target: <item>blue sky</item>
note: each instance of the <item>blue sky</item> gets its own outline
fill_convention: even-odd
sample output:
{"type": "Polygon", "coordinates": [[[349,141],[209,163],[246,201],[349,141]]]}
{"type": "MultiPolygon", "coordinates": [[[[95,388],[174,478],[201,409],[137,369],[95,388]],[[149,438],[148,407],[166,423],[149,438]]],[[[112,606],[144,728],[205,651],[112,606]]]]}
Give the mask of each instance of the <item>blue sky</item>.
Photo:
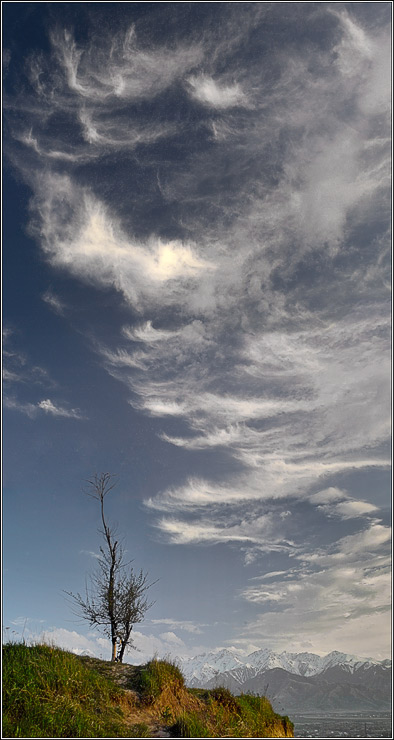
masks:
{"type": "Polygon", "coordinates": [[[108,501],[108,518],[117,524],[136,567],[149,570],[155,604],[135,631],[136,661],[158,654],[190,655],[220,647],[325,652],[335,649],[384,659],[390,652],[390,220],[390,99],[391,3],[3,3],[3,116],[3,220],[4,625],[12,635],[41,636],[69,648],[109,657],[107,642],[74,617],[63,592],[82,590],[100,547],[98,510],[83,492],[84,481],[95,472],[116,473],[118,482],[108,501]]]}

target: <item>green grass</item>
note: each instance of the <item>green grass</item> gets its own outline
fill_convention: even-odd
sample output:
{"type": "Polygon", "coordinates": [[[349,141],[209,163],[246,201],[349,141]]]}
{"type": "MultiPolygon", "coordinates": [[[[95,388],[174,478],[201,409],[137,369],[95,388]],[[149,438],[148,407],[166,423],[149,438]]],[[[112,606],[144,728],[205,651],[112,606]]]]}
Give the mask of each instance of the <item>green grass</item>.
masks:
{"type": "Polygon", "coordinates": [[[243,694],[235,698],[227,688],[220,687],[211,690],[195,689],[189,690],[202,704],[201,712],[185,712],[179,720],[176,726],[176,731],[182,737],[292,737],[294,727],[292,722],[287,718],[275,713],[268,698],[243,694]]]}
{"type": "Polygon", "coordinates": [[[183,675],[177,665],[173,662],[168,660],[164,661],[154,659],[145,666],[139,674],[137,683],[137,687],[142,698],[145,703],[150,704],[154,703],[165,690],[169,690],[176,696],[179,692],[185,688],[183,675]]]}
{"type": "Polygon", "coordinates": [[[205,689],[186,689],[181,671],[174,662],[154,659],[144,666],[123,665],[75,655],[47,645],[28,646],[18,643],[8,643],[3,648],[3,737],[86,737],[152,737],[159,728],[167,728],[172,737],[293,737],[293,726],[289,719],[276,714],[266,697],[242,695],[235,698],[227,688],[205,689]]]}
{"type": "Polygon", "coordinates": [[[185,712],[179,716],[177,720],[171,728],[173,736],[177,737],[194,738],[212,737],[210,728],[197,712],[185,712]]]}
{"type": "Polygon", "coordinates": [[[122,722],[122,713],[116,703],[122,693],[119,688],[96,672],[90,670],[73,654],[45,645],[30,647],[23,644],[8,643],[3,648],[3,737],[98,737],[125,736],[125,728],[122,722]]]}

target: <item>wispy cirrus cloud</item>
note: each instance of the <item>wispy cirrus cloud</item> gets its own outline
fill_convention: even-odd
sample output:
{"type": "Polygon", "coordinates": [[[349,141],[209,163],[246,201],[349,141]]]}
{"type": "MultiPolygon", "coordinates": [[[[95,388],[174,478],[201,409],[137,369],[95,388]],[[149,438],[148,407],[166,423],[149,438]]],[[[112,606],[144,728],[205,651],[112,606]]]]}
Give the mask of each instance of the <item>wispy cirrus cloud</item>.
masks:
{"type": "Polygon", "coordinates": [[[50,306],[54,312],[60,315],[64,315],[66,308],[65,303],[49,288],[42,296],[42,300],[50,306]]]}
{"type": "MultiPolygon", "coordinates": [[[[389,283],[390,233],[390,31],[385,21],[332,3],[310,8],[293,4],[282,21],[283,44],[271,44],[269,28],[276,28],[280,6],[251,4],[236,13],[225,3],[219,25],[202,39],[196,34],[169,47],[150,40],[139,23],[126,33],[111,32],[103,46],[95,39],[77,44],[68,30],[53,31],[51,57],[32,59],[30,73],[33,94],[6,103],[15,118],[11,155],[34,190],[31,228],[49,265],[99,289],[116,288],[133,318],[114,333],[112,343],[94,345],[107,371],[129,388],[129,403],[140,413],[162,420],[161,440],[185,452],[205,456],[207,471],[155,493],[145,504],[156,516],[156,529],[165,542],[181,544],[231,544],[242,550],[249,565],[263,551],[284,559],[289,576],[268,585],[264,593],[288,610],[282,626],[294,615],[299,625],[305,616],[300,595],[321,605],[315,614],[320,630],[329,618],[322,596],[326,587],[339,614],[351,578],[362,581],[367,559],[357,560],[351,575],[336,566],[348,544],[357,551],[356,531],[382,534],[382,513],[372,491],[346,493],[339,477],[389,468],[390,333],[389,283]],[[302,568],[291,571],[297,557],[309,561],[316,526],[330,541],[328,571],[310,571],[310,591],[302,568]],[[104,182],[97,165],[103,156],[113,166],[111,184],[104,182]],[[334,527],[348,527],[354,540],[339,539],[334,527]],[[54,67],[44,82],[43,65],[54,67]],[[293,22],[304,31],[295,36],[293,22]],[[165,106],[163,92],[172,103],[165,106]]],[[[370,586],[374,605],[380,609],[380,582],[367,575],[368,588],[353,592],[349,620],[365,619],[358,610],[370,586]]],[[[64,407],[42,400],[39,410],[56,415],[64,407]]],[[[245,597],[261,605],[265,600],[248,590],[245,597]]],[[[380,539],[370,537],[370,547],[380,549],[380,539]]],[[[264,615],[264,625],[273,630],[272,618],[264,615]]]]}
{"type": "Polygon", "coordinates": [[[50,387],[54,387],[54,383],[50,377],[46,369],[38,365],[33,364],[27,355],[17,347],[16,334],[13,329],[7,327],[3,327],[3,350],[2,354],[3,360],[3,367],[2,365],[4,389],[6,394],[11,387],[15,384],[45,385],[50,387]]]}
{"type": "Polygon", "coordinates": [[[203,104],[213,108],[222,109],[230,108],[238,106],[247,106],[248,102],[247,97],[238,83],[226,85],[211,78],[206,76],[201,75],[197,77],[191,77],[187,80],[191,96],[203,104]]]}
{"type": "MultiPolygon", "coordinates": [[[[63,403],[47,398],[32,401],[22,398],[22,391],[24,396],[28,393],[30,397],[36,396],[40,388],[45,387],[45,391],[57,389],[57,384],[50,376],[46,369],[33,364],[28,356],[17,348],[13,330],[5,328],[3,335],[3,342],[4,346],[3,353],[3,403],[4,407],[24,414],[33,419],[39,417],[41,413],[56,417],[83,419],[83,413],[77,408],[70,408],[63,403]]],[[[48,301],[55,304],[57,312],[64,310],[63,304],[48,291],[48,301]]]]}
{"type": "Polygon", "coordinates": [[[85,554],[90,556],[91,557],[96,559],[100,559],[101,555],[100,554],[93,551],[87,550],[80,550],[81,554],[85,554]]]}
{"type": "Polygon", "coordinates": [[[79,410],[77,409],[68,409],[57,404],[56,404],[49,399],[45,399],[37,403],[37,408],[42,410],[46,413],[55,416],[70,418],[76,418],[78,419],[83,418],[79,410]]]}
{"type": "Polygon", "coordinates": [[[257,604],[270,606],[255,622],[248,625],[248,640],[255,633],[271,633],[275,622],[278,645],[289,643],[297,645],[306,634],[315,644],[327,649],[337,645],[345,647],[353,644],[355,630],[371,629],[372,624],[379,624],[379,630],[374,629],[373,650],[384,652],[390,629],[387,617],[391,605],[390,566],[390,545],[391,529],[378,524],[372,524],[361,532],[341,538],[325,550],[320,550],[314,554],[298,553],[295,559],[303,562],[283,574],[274,574],[269,583],[263,578],[260,585],[253,583],[242,593],[243,597],[257,604]]]}
{"type": "MultiPolygon", "coordinates": [[[[213,504],[304,495],[325,476],[340,472],[389,465],[382,446],[388,440],[390,422],[387,412],[389,345],[389,322],[383,306],[370,301],[378,281],[383,298],[386,248],[380,241],[382,261],[366,274],[362,290],[370,296],[367,310],[358,309],[358,264],[346,256],[356,249],[352,234],[362,222],[362,209],[374,207],[387,184],[388,139],[374,133],[375,116],[387,114],[385,95],[377,96],[377,107],[366,116],[362,100],[383,60],[384,33],[369,35],[346,13],[333,14],[337,24],[330,53],[309,48],[276,57],[280,74],[273,85],[263,78],[257,86],[257,69],[250,63],[248,71],[259,113],[226,111],[242,98],[240,87],[216,83],[208,76],[187,77],[196,96],[223,110],[223,124],[237,132],[233,148],[238,175],[223,199],[224,166],[232,168],[220,147],[210,155],[216,165],[214,198],[221,197],[218,226],[201,220],[201,204],[212,202],[211,193],[199,188],[200,218],[189,221],[190,240],[166,240],[154,234],[142,240],[127,232],[117,215],[88,188],[79,186],[71,176],[49,172],[36,187],[37,234],[49,262],[99,286],[114,285],[146,321],[123,331],[122,345],[101,350],[108,371],[131,387],[131,403],[142,412],[157,417],[179,418],[190,428],[187,437],[162,432],[162,439],[182,449],[227,451],[245,470],[232,485],[195,481],[150,499],[148,507],[183,512],[207,502],[213,504]],[[257,169],[275,130],[283,132],[285,142],[275,170],[275,182],[257,169]],[[312,278],[318,264],[318,281],[327,280],[334,303],[330,305],[312,278]],[[176,326],[157,317],[170,309],[182,312],[176,326]],[[227,229],[223,224],[234,204],[236,197],[239,209],[227,229]],[[345,119],[345,102],[351,88],[353,104],[345,119]],[[296,110],[290,128],[285,108],[296,110]],[[338,302],[333,294],[341,285],[344,292],[338,302]],[[336,61],[327,73],[331,53],[336,61]],[[264,475],[263,492],[258,480],[264,475]]],[[[111,121],[106,99],[140,95],[123,70],[116,72],[123,81],[116,87],[114,69],[136,44],[134,31],[122,47],[101,73],[92,72],[93,49],[79,51],[69,35],[52,40],[72,94],[99,103],[101,120],[111,121]]],[[[189,165],[175,180],[168,176],[161,190],[171,203],[181,191],[184,205],[196,203],[196,185],[203,182],[207,155],[198,153],[189,158],[189,165]]],[[[175,78],[165,63],[161,73],[153,55],[137,66],[148,97],[153,98],[160,86],[175,78]]],[[[369,514],[372,504],[348,502],[326,510],[327,514],[369,514]]],[[[92,143],[101,139],[86,106],[78,113],[92,143]]],[[[219,533],[209,525],[190,529],[204,540],[217,541],[219,533]]],[[[175,523],[160,519],[160,527],[171,539],[178,536],[175,523]]],[[[231,536],[242,541],[245,535],[235,529],[231,536]]],[[[185,75],[189,62],[178,67],[185,75]]]]}
{"type": "Polygon", "coordinates": [[[206,625],[189,621],[182,621],[176,620],[169,618],[164,618],[160,619],[153,619],[149,622],[154,625],[166,625],[173,629],[179,629],[191,633],[196,634],[200,634],[203,632],[202,628],[206,625]]]}
{"type": "Polygon", "coordinates": [[[68,269],[75,276],[100,285],[115,285],[129,302],[142,309],[146,302],[156,305],[176,303],[188,294],[194,285],[198,288],[200,275],[216,268],[195,245],[175,240],[164,240],[154,235],[148,240],[143,242],[124,233],[119,222],[100,201],[95,198],[89,190],[77,187],[69,177],[49,174],[42,179],[37,189],[35,205],[40,218],[31,227],[40,239],[46,256],[54,266],[68,269]]]}
{"type": "Polygon", "coordinates": [[[56,417],[80,419],[84,418],[79,409],[70,409],[63,406],[48,399],[44,399],[35,403],[21,401],[11,396],[6,396],[4,399],[4,407],[15,410],[25,414],[31,418],[36,418],[40,412],[56,417]]]}
{"type": "Polygon", "coordinates": [[[135,26],[133,25],[124,33],[110,37],[100,49],[93,43],[89,48],[79,47],[70,32],[58,30],[52,34],[53,49],[65,74],[69,88],[83,98],[93,101],[113,104],[117,99],[123,101],[151,98],[168,87],[187,70],[194,66],[202,59],[202,48],[197,45],[180,45],[175,50],[165,46],[158,47],[148,50],[139,44],[135,26]]]}
{"type": "MultiPolygon", "coordinates": [[[[6,98],[5,103],[10,118],[16,114],[13,120],[13,138],[30,151],[36,166],[45,161],[54,165],[62,162],[74,165],[91,162],[112,151],[132,151],[140,145],[151,144],[162,138],[173,136],[179,126],[170,121],[154,123],[149,115],[130,116],[124,107],[131,103],[149,100],[161,94],[201,61],[203,49],[200,43],[184,46],[181,42],[176,49],[164,46],[148,50],[140,45],[133,24],[126,32],[122,31],[109,37],[103,36],[100,42],[85,46],[78,45],[71,31],[58,27],[51,32],[52,53],[48,58],[33,54],[29,60],[30,94],[26,90],[22,98],[6,98]],[[64,137],[57,127],[51,125],[52,118],[62,112],[68,119],[71,136],[64,137]],[[23,125],[17,112],[23,110],[30,126],[23,125]]],[[[13,151],[21,167],[23,154],[13,151]]]]}

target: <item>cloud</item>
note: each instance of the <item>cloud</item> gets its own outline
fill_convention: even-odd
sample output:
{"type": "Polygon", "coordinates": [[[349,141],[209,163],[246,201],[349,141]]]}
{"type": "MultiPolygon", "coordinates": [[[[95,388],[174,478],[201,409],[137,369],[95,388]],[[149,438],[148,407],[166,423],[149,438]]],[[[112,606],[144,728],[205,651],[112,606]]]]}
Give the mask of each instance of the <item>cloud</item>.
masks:
{"type": "Polygon", "coordinates": [[[375,623],[379,624],[380,635],[373,629],[376,638],[372,640],[373,650],[384,652],[390,632],[391,579],[390,574],[390,528],[374,524],[360,533],[342,538],[326,550],[311,556],[302,552],[296,557],[305,564],[282,574],[272,574],[274,578],[269,584],[251,585],[244,591],[243,596],[257,605],[270,604],[270,611],[266,611],[253,623],[248,625],[249,638],[259,633],[274,634],[274,625],[276,646],[298,643],[303,635],[311,639],[315,649],[339,649],[348,645],[357,645],[354,635],[360,630],[362,634],[375,623]],[[324,643],[328,636],[330,643],[324,643]]]}
{"type": "MultiPolygon", "coordinates": [[[[277,553],[281,552],[295,554],[299,549],[293,538],[294,528],[285,521],[289,518],[281,516],[282,512],[280,506],[273,505],[266,507],[261,502],[256,502],[254,506],[240,504],[230,512],[228,507],[222,507],[219,503],[212,500],[205,513],[187,519],[185,515],[182,519],[171,516],[163,517],[157,521],[156,525],[166,540],[178,545],[193,544],[209,544],[232,543],[242,547],[246,553],[255,551],[277,553]]],[[[253,558],[247,558],[247,562],[253,562],[253,558]]]]}
{"type": "Polygon", "coordinates": [[[76,418],[78,419],[83,418],[80,413],[78,409],[71,409],[69,410],[65,408],[54,404],[50,399],[41,400],[37,405],[38,408],[43,410],[46,413],[56,416],[72,418],[76,418]]]}
{"type": "MultiPolygon", "coordinates": [[[[60,647],[78,655],[86,654],[95,657],[107,660],[111,654],[111,642],[94,631],[84,634],[74,630],[70,630],[53,626],[41,632],[35,632],[33,628],[25,630],[24,637],[28,643],[38,643],[42,642],[60,647]]],[[[125,662],[131,662],[135,664],[144,664],[156,656],[163,658],[181,650],[183,655],[189,655],[190,651],[178,637],[172,632],[164,633],[158,637],[133,629],[132,641],[125,654],[125,662]]]]}
{"type": "MultiPolygon", "coordinates": [[[[381,208],[389,175],[389,137],[375,127],[375,114],[362,109],[362,100],[385,61],[380,51],[385,30],[365,29],[350,13],[328,9],[327,45],[299,45],[290,52],[274,51],[275,75],[263,74],[252,56],[232,69],[232,81],[215,70],[241,43],[231,18],[232,42],[221,41],[209,71],[192,71],[202,62],[209,46],[200,44],[144,47],[133,27],[124,36],[114,34],[108,44],[78,46],[69,32],[58,29],[51,35],[55,66],[43,89],[42,58],[31,65],[32,84],[43,100],[53,101],[54,90],[61,110],[67,101],[82,128],[83,150],[77,136],[66,155],[77,156],[89,146],[110,146],[119,154],[134,135],[127,128],[135,113],[125,105],[145,97],[152,99],[175,82],[186,82],[189,92],[209,107],[221,109],[222,119],[214,124],[232,132],[230,148],[225,138],[188,155],[187,166],[165,166],[160,191],[168,207],[180,202],[183,238],[169,238],[153,232],[138,237],[131,221],[120,217],[113,198],[109,203],[96,194],[94,182],[82,184],[72,166],[58,170],[54,164],[29,177],[35,192],[33,229],[50,264],[99,287],[114,286],[138,313],[142,321],[123,329],[115,347],[99,347],[107,371],[130,387],[130,403],[139,411],[158,418],[183,421],[184,434],[163,430],[160,437],[169,444],[189,451],[225,451],[244,471],[233,476],[233,483],[194,479],[149,499],[148,507],[180,514],[202,506],[291,497],[306,498],[330,474],[389,465],[384,449],[391,428],[386,404],[389,392],[389,317],[384,305],[385,238],[375,241],[379,258],[357,245],[356,230],[362,228],[364,212],[381,208]],[[253,107],[246,108],[246,89],[253,89],[253,107]],[[360,305],[360,289],[367,300],[365,310],[360,305]],[[275,151],[275,162],[267,159],[269,151],[275,151]],[[360,280],[359,257],[365,268],[360,280]]],[[[373,503],[345,501],[325,511],[343,518],[371,514],[373,503]]],[[[241,36],[261,22],[259,14],[245,18],[241,36]]],[[[215,540],[219,535],[209,523],[202,538],[215,540]]],[[[64,412],[63,407],[43,402],[46,413],[64,412]]],[[[175,524],[160,520],[164,532],[173,533],[175,524]]],[[[159,115],[151,126],[163,125],[159,115]]]]}
{"type": "Polygon", "coordinates": [[[167,633],[162,633],[159,635],[160,639],[177,646],[184,647],[185,645],[183,641],[178,637],[176,636],[174,632],[165,632],[167,633]]]}
{"type": "Polygon", "coordinates": [[[334,487],[330,487],[312,495],[310,498],[310,501],[318,505],[331,503],[339,500],[343,500],[347,496],[346,492],[334,487]]]}
{"type": "Polygon", "coordinates": [[[231,108],[235,106],[244,106],[248,104],[247,97],[242,90],[241,86],[237,83],[230,85],[226,85],[216,81],[210,77],[202,75],[195,77],[191,77],[187,80],[189,87],[191,96],[199,102],[210,107],[220,109],[231,108]]]}
{"type": "Polygon", "coordinates": [[[26,354],[15,347],[16,341],[16,336],[14,331],[8,327],[3,327],[3,380],[7,396],[8,389],[13,387],[13,384],[27,384],[53,386],[54,384],[46,370],[40,366],[32,364],[29,358],[26,354]]]}
{"type": "Polygon", "coordinates": [[[93,551],[83,550],[80,551],[81,554],[85,554],[96,559],[100,559],[101,557],[101,555],[100,554],[93,551]]]}
{"type": "Polygon", "coordinates": [[[336,505],[332,507],[332,512],[337,515],[345,519],[364,516],[366,514],[370,514],[378,511],[377,507],[367,502],[361,501],[346,501],[336,505]]]}
{"type": "MultiPolygon", "coordinates": [[[[46,390],[56,388],[56,384],[49,375],[46,369],[32,364],[28,356],[14,348],[15,340],[14,334],[10,329],[6,329],[3,335],[3,375],[4,391],[3,402],[4,408],[18,411],[32,418],[36,418],[42,412],[58,417],[81,419],[84,418],[79,409],[71,409],[48,398],[33,402],[20,399],[21,391],[25,393],[27,388],[30,394],[32,389],[37,393],[35,386],[45,386],[46,390]]],[[[57,312],[64,307],[50,293],[48,299],[51,303],[55,302],[57,312]]]]}
{"type": "Polygon", "coordinates": [[[149,114],[132,115],[124,110],[127,105],[153,99],[181,80],[202,58],[203,48],[198,44],[179,44],[177,48],[164,46],[149,49],[139,44],[135,27],[131,26],[126,32],[93,36],[89,45],[79,46],[70,30],[59,26],[50,32],[52,50],[48,56],[32,53],[28,61],[28,68],[30,87],[25,86],[24,94],[8,96],[5,104],[8,112],[8,120],[12,120],[12,137],[23,146],[18,154],[15,149],[13,154],[18,160],[18,166],[28,174],[33,168],[64,163],[73,167],[78,164],[93,162],[111,152],[132,152],[141,145],[152,144],[163,138],[173,137],[179,127],[172,122],[154,122],[149,114]],[[53,119],[62,115],[67,119],[67,134],[50,124],[53,119]],[[21,111],[27,114],[20,118],[21,111]]]}
{"type": "Polygon", "coordinates": [[[47,414],[57,417],[80,419],[84,419],[79,409],[68,409],[54,403],[48,398],[36,403],[22,402],[11,396],[6,396],[3,401],[6,408],[15,410],[25,414],[31,418],[36,418],[38,414],[42,411],[47,414]]]}
{"type": "Polygon", "coordinates": [[[103,38],[100,48],[94,43],[87,49],[78,46],[69,32],[56,31],[52,35],[52,43],[55,54],[63,70],[69,88],[80,97],[95,103],[99,102],[113,104],[117,101],[136,100],[153,97],[170,85],[186,71],[201,60],[201,48],[197,45],[180,46],[174,50],[165,46],[150,50],[139,46],[135,26],[131,26],[126,33],[110,37],[106,44],[103,38]]]}
{"type": "Polygon", "coordinates": [[[167,625],[175,629],[180,629],[192,634],[202,634],[202,627],[207,626],[202,624],[197,624],[193,622],[189,621],[182,621],[166,618],[168,619],[153,619],[149,621],[153,625],[167,625]]]}
{"type": "Polygon", "coordinates": [[[347,492],[331,487],[312,495],[309,499],[310,503],[314,504],[328,516],[337,516],[343,519],[348,519],[360,517],[371,514],[379,510],[376,506],[368,502],[355,500],[349,497],[347,492]]]}
{"type": "Polygon", "coordinates": [[[48,289],[42,296],[42,300],[46,303],[52,308],[54,312],[62,316],[65,314],[66,307],[63,301],[59,297],[55,295],[51,289],[48,289]]]}
{"type": "Polygon", "coordinates": [[[143,242],[125,234],[117,219],[109,213],[107,208],[87,190],[77,187],[68,176],[49,174],[41,177],[37,188],[35,205],[40,217],[33,229],[39,238],[45,254],[53,266],[65,268],[81,279],[103,286],[115,286],[124,296],[126,300],[137,308],[142,308],[147,302],[153,304],[178,302],[189,293],[202,274],[214,269],[214,265],[202,255],[198,253],[197,246],[176,240],[165,240],[154,236],[143,242]]]}
{"type": "MultiPolygon", "coordinates": [[[[52,56],[30,59],[30,95],[6,97],[12,132],[9,155],[33,189],[31,228],[49,265],[99,289],[116,288],[132,316],[107,342],[94,344],[108,373],[126,386],[135,411],[161,420],[160,439],[197,459],[205,470],[152,495],[145,503],[154,516],[157,534],[170,544],[228,544],[241,550],[249,564],[258,562],[262,552],[272,552],[274,574],[287,562],[287,575],[246,594],[259,606],[275,600],[283,636],[289,618],[303,632],[316,622],[321,636],[329,620],[323,593],[332,598],[335,630],[348,588],[353,624],[367,624],[361,610],[371,589],[371,602],[380,610],[381,583],[370,574],[360,591],[351,585],[363,577],[364,559],[346,568],[346,558],[370,547],[372,560],[386,537],[373,487],[364,495],[343,490],[341,476],[355,480],[359,472],[389,469],[390,412],[390,118],[389,114],[390,30],[378,16],[372,23],[355,7],[293,5],[284,23],[284,45],[268,44],[264,29],[275,28],[277,5],[250,4],[240,11],[225,3],[214,31],[201,40],[196,32],[168,46],[146,37],[137,24],[124,35],[108,31],[108,40],[76,43],[70,32],[58,29],[52,33],[52,56]],[[328,549],[316,552],[316,539],[324,531],[328,549]],[[290,570],[301,556],[307,570],[290,570]],[[293,22],[301,23],[305,33],[295,36],[293,22]]],[[[25,413],[43,412],[65,416],[80,413],[48,400],[24,405],[25,413]]],[[[264,614],[261,631],[275,632],[274,618],[264,614]]]]}

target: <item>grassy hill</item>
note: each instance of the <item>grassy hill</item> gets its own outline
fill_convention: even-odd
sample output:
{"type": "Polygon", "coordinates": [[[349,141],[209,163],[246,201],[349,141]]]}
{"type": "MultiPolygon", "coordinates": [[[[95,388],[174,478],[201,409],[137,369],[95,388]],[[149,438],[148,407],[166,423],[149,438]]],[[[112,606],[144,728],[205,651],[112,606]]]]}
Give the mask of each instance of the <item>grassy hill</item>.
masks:
{"type": "Polygon", "coordinates": [[[275,714],[267,698],[247,695],[235,697],[226,689],[186,689],[181,671],[175,664],[165,661],[153,660],[144,666],[123,665],[75,655],[57,648],[45,645],[30,646],[9,643],[3,646],[3,738],[60,737],[260,737],[293,737],[293,725],[288,718],[275,714]]]}

